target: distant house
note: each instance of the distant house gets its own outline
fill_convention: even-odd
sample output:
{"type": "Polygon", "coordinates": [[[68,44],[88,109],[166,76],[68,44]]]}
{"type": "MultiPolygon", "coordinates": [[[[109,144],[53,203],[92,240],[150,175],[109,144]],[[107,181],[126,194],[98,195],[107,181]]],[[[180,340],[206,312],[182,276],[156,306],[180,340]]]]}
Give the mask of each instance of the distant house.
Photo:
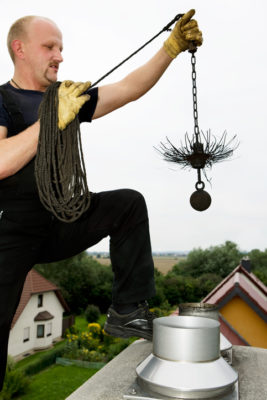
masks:
{"type": "Polygon", "coordinates": [[[254,274],[250,272],[250,260],[242,260],[240,265],[236,268],[213,290],[201,301],[205,303],[216,304],[219,306],[221,329],[222,334],[234,345],[243,345],[267,348],[267,288],[254,274]]]}
{"type": "Polygon", "coordinates": [[[61,338],[62,334],[62,330],[63,312],[69,309],[61,294],[59,289],[52,283],[46,279],[33,269],[28,274],[25,282],[20,302],[13,320],[10,333],[8,352],[11,356],[16,357],[30,353],[35,350],[38,350],[50,347],[55,340],[61,338]]]}

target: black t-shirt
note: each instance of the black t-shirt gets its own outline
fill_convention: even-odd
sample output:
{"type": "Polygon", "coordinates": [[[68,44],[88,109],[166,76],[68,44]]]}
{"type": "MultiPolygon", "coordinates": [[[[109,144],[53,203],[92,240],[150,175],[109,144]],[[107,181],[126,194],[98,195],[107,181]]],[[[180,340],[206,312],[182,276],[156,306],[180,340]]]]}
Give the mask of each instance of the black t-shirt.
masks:
{"type": "MultiPolygon", "coordinates": [[[[44,93],[39,91],[18,89],[14,88],[9,82],[2,86],[11,93],[16,101],[24,118],[26,125],[29,126],[36,122],[38,118],[38,110],[43,97],[44,93]]],[[[86,91],[91,95],[90,100],[86,102],[79,112],[79,118],[80,122],[91,122],[92,117],[94,113],[96,107],[98,95],[98,88],[93,88],[86,91]]],[[[11,124],[11,120],[8,112],[3,105],[2,97],[0,92],[0,126],[4,126],[8,128],[8,131],[11,124]]]]}
{"type": "MultiPolygon", "coordinates": [[[[26,202],[28,205],[30,201],[39,208],[41,204],[40,203],[34,175],[34,158],[29,163],[15,174],[7,178],[0,180],[0,205],[7,202],[10,204],[14,202],[26,202]]],[[[16,89],[8,83],[3,87],[11,93],[23,116],[26,127],[29,126],[36,122],[38,118],[38,109],[43,97],[43,92],[30,90],[16,89]]],[[[93,88],[86,91],[91,95],[90,100],[84,104],[79,113],[79,118],[80,122],[91,122],[96,106],[98,97],[98,88],[93,88]]],[[[13,127],[12,120],[5,106],[0,92],[0,126],[5,126],[8,130],[8,137],[17,134],[11,133],[13,127]]]]}

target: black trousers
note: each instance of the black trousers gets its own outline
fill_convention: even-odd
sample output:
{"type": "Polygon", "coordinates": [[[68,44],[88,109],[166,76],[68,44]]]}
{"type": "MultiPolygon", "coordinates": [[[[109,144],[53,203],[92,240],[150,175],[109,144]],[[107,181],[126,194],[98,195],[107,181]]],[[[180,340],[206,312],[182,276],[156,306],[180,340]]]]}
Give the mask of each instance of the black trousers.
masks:
{"type": "Polygon", "coordinates": [[[90,208],[80,219],[72,223],[62,223],[45,210],[40,211],[34,202],[30,208],[28,202],[19,201],[0,202],[0,345],[0,391],[2,386],[5,373],[9,332],[13,317],[19,302],[25,279],[27,274],[34,264],[52,262],[68,258],[85,250],[98,242],[106,236],[110,236],[110,255],[114,276],[113,292],[112,294],[113,302],[125,304],[135,302],[149,298],[155,294],[154,281],[154,268],[151,249],[147,209],[144,198],[139,192],[128,189],[121,189],[107,192],[93,193],[90,208]]]}

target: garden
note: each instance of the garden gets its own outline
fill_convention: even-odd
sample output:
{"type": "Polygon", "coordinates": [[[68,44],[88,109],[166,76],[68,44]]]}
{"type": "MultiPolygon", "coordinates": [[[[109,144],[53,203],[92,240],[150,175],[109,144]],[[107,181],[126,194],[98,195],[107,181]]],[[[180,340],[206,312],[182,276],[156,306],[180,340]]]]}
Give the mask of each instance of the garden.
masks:
{"type": "Polygon", "coordinates": [[[3,390],[0,394],[0,400],[9,400],[15,398],[18,400],[48,400],[63,400],[86,381],[109,361],[136,339],[133,338],[129,339],[121,339],[112,337],[104,333],[103,328],[106,316],[102,315],[98,318],[97,322],[88,323],[84,315],[76,317],[76,324],[66,331],[64,340],[60,342],[52,349],[36,353],[16,363],[9,357],[6,377],[3,390]]]}
{"type": "MultiPolygon", "coordinates": [[[[106,317],[106,312],[112,300],[111,296],[113,279],[112,268],[101,265],[84,252],[77,256],[57,263],[42,264],[35,267],[40,273],[59,287],[64,298],[72,311],[76,316],[75,325],[66,332],[64,340],[57,344],[50,350],[39,352],[16,363],[10,359],[8,365],[4,389],[0,394],[0,400],[9,400],[13,398],[20,400],[36,399],[63,400],[86,381],[97,371],[136,339],[119,339],[106,335],[103,329],[106,317]]],[[[152,311],[156,311],[158,316],[168,315],[177,308],[178,304],[185,302],[198,302],[203,298],[226,276],[237,266],[244,255],[233,242],[227,241],[223,245],[202,249],[194,249],[188,255],[165,274],[155,269],[156,296],[148,301],[152,311]]],[[[255,248],[247,254],[250,258],[253,273],[261,279],[263,283],[267,285],[267,249],[263,252],[255,248]]]]}

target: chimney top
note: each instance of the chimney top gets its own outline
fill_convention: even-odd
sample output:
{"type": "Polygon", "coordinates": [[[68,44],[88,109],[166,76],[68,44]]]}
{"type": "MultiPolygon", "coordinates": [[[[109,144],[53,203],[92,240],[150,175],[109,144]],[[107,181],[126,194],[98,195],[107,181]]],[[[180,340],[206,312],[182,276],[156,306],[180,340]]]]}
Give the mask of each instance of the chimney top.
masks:
{"type": "Polygon", "coordinates": [[[250,274],[251,271],[251,262],[249,257],[248,256],[244,256],[241,260],[241,266],[246,269],[250,274]]]}

